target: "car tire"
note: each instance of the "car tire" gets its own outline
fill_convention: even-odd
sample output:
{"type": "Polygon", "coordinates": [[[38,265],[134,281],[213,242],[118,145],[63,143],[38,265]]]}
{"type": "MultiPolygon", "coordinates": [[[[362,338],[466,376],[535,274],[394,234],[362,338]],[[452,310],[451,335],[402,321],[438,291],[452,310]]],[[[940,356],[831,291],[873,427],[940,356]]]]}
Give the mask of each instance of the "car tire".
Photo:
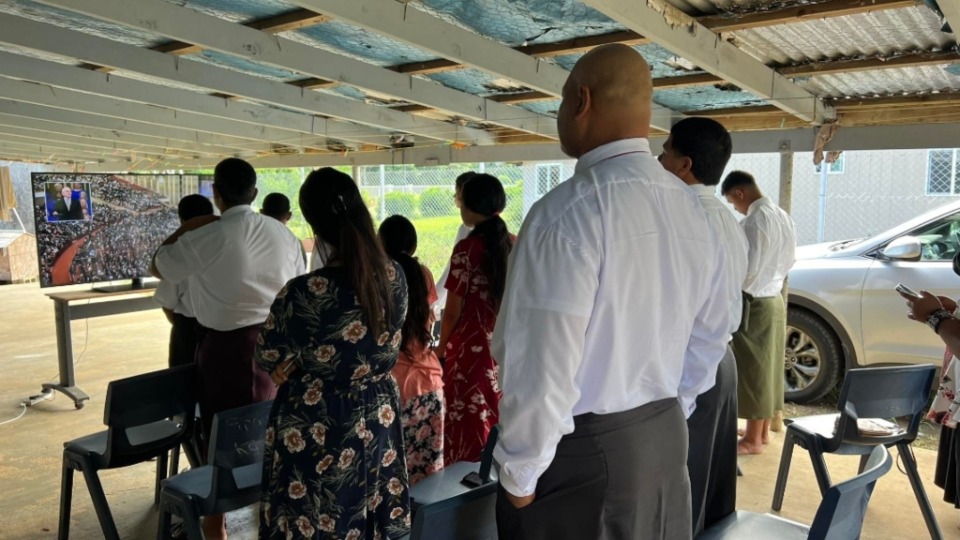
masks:
{"type": "Polygon", "coordinates": [[[787,328],[784,358],[785,400],[798,403],[806,403],[818,400],[826,395],[836,387],[844,361],[840,341],[828,324],[819,317],[808,311],[800,308],[789,307],[787,317],[787,328]]]}

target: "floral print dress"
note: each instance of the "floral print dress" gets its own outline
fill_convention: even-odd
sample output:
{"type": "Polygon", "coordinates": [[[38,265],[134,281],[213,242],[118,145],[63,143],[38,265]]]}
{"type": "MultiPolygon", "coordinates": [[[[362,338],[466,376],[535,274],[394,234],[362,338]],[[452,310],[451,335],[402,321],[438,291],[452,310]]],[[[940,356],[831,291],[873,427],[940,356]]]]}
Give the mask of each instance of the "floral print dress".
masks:
{"type": "Polygon", "coordinates": [[[447,465],[460,461],[479,461],[489,433],[498,422],[500,393],[497,364],[490,353],[490,341],[496,321],[496,309],[490,294],[488,278],[484,270],[486,255],[484,241],[481,237],[469,236],[456,245],[451,260],[451,270],[445,286],[450,292],[464,299],[460,317],[448,340],[445,353],[444,390],[446,404],[444,460],[447,465]]]}
{"type": "Polygon", "coordinates": [[[271,372],[280,362],[292,357],[296,366],[285,383],[278,388],[266,434],[259,538],[293,538],[366,540],[393,539],[408,533],[410,523],[408,485],[399,413],[398,390],[390,371],[396,363],[406,309],[407,288],[401,269],[393,262],[388,268],[393,312],[386,331],[377,334],[371,329],[343,267],[326,267],[291,280],[278,295],[258,341],[255,356],[260,367],[271,372]]]}

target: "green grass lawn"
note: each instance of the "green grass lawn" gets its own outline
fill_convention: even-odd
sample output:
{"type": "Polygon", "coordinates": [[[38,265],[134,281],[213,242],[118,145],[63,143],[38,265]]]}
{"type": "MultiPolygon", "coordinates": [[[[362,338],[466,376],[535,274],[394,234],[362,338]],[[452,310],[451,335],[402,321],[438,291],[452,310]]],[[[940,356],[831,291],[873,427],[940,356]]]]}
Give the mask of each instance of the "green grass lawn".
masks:
{"type": "Polygon", "coordinates": [[[430,218],[417,218],[411,220],[417,230],[418,240],[417,256],[421,263],[428,267],[437,279],[448,261],[454,247],[454,242],[458,228],[462,222],[459,215],[446,216],[430,218]]]}

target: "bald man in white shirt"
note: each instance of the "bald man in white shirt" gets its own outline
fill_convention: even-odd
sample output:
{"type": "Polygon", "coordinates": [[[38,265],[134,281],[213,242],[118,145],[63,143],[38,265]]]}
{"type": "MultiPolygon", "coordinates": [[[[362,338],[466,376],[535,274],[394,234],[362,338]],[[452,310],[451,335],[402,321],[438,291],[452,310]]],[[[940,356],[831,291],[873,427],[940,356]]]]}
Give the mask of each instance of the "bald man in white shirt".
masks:
{"type": "Polygon", "coordinates": [[[732,342],[738,365],[738,405],[740,417],[747,420],[745,432],[738,444],[739,454],[760,454],[768,440],[771,421],[777,410],[782,409],[784,396],[784,377],[783,364],[785,341],[786,307],[781,293],[788,273],[795,261],[796,233],[792,218],[761,192],[753,176],[743,171],[733,171],[724,179],[721,190],[728,202],[745,217],[741,223],[748,241],[748,272],[744,283],[745,301],[744,319],[732,342]]]}
{"type": "Polygon", "coordinates": [[[729,344],[742,316],[743,305],[742,290],[747,271],[748,251],[746,236],[732,212],[717,196],[717,186],[732,152],[732,140],[727,130],[716,121],[708,118],[688,117],[673,126],[659,159],[663,166],[696,192],[706,212],[709,224],[725,248],[728,271],[724,290],[731,317],[729,332],[722,338],[727,350],[713,369],[715,385],[697,397],[694,410],[687,421],[690,439],[688,461],[691,489],[693,534],[694,538],[704,529],[735,511],[737,478],[737,375],[736,360],[729,344]]]}
{"type": "Polygon", "coordinates": [[[500,539],[689,539],[692,535],[685,406],[714,383],[712,376],[731,326],[730,307],[723,293],[727,269],[722,246],[712,231],[696,194],[663,169],[648,148],[652,87],[649,66],[635,50],[619,44],[596,48],[578,61],[565,84],[557,121],[562,150],[578,159],[574,176],[554,189],[529,210],[511,256],[506,290],[493,338],[492,353],[499,363],[503,397],[500,404],[501,436],[493,455],[501,466],[497,516],[500,539]]]}

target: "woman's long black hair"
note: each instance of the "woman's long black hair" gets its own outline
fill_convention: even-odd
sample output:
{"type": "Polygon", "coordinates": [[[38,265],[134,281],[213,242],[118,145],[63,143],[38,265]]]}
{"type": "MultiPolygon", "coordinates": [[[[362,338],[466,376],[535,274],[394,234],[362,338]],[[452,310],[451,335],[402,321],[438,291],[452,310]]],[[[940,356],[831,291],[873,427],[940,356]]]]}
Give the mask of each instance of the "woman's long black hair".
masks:
{"type": "Polygon", "coordinates": [[[390,297],[388,271],[389,260],[383,250],[374,231],[373,221],[356,185],[351,177],[332,168],[327,167],[311,172],[300,189],[299,202],[302,213],[317,237],[331,245],[336,251],[336,258],[343,266],[375,336],[387,330],[393,314],[393,306],[390,297]]]}
{"type": "Polygon", "coordinates": [[[431,341],[431,334],[427,327],[430,321],[431,311],[428,299],[429,293],[424,272],[418,260],[413,256],[417,247],[417,234],[414,226],[406,217],[394,215],[385,219],[380,226],[378,233],[383,247],[387,255],[399,263],[406,276],[408,291],[408,305],[407,314],[402,329],[401,350],[413,357],[415,352],[410,345],[427,346],[431,341]]]}
{"type": "Polygon", "coordinates": [[[463,185],[461,197],[463,206],[476,213],[488,218],[475,226],[470,235],[483,238],[486,250],[486,268],[484,269],[488,279],[494,307],[498,311],[505,289],[508,258],[513,246],[513,242],[505,222],[500,216],[506,205],[506,196],[501,182],[494,176],[487,174],[476,174],[463,185]]]}

